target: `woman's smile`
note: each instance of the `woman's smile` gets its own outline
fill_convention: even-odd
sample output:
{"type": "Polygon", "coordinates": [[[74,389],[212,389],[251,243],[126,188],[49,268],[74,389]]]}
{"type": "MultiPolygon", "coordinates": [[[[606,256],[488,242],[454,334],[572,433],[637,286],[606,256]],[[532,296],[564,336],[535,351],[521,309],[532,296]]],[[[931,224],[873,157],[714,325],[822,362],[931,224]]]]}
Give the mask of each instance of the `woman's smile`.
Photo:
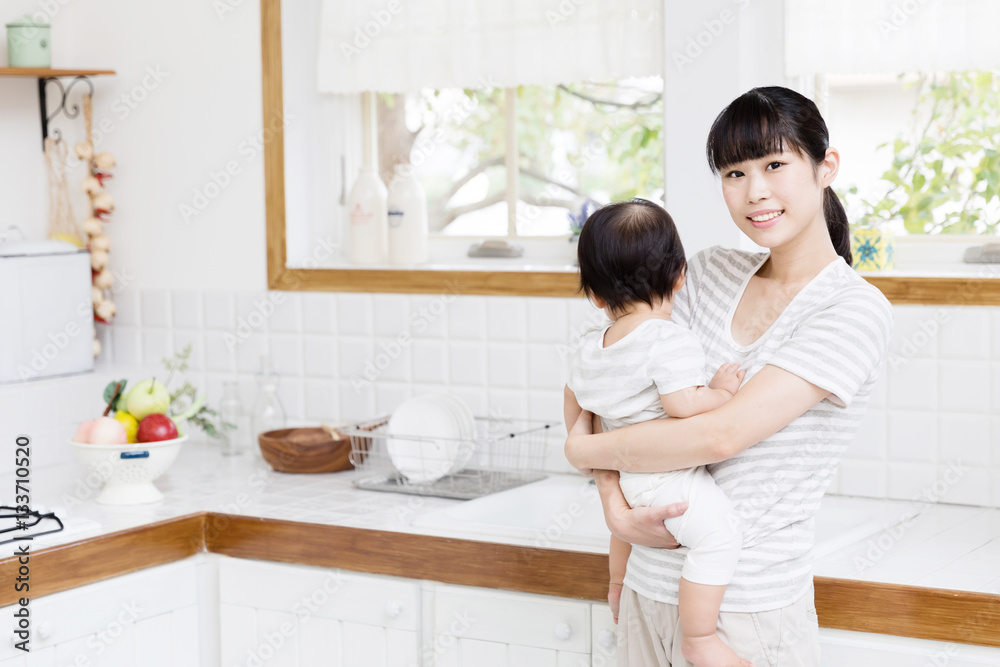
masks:
{"type": "Polygon", "coordinates": [[[784,209],[769,209],[751,212],[747,217],[756,229],[765,229],[773,226],[777,223],[784,213],[784,209]]]}

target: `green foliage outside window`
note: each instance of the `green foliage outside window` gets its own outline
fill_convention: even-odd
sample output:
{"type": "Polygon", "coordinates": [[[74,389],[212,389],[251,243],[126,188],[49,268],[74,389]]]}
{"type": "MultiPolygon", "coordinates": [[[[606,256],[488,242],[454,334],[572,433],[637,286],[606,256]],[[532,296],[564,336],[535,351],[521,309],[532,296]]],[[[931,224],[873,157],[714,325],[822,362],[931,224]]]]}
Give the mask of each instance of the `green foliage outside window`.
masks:
{"type": "Polygon", "coordinates": [[[862,226],[901,220],[906,232],[912,234],[997,234],[1000,221],[1000,72],[973,71],[952,73],[945,75],[924,75],[914,84],[919,86],[918,103],[913,113],[915,130],[879,147],[891,146],[893,153],[892,166],[882,174],[886,193],[881,199],[870,201],[860,197],[856,185],[844,193],[849,206],[864,211],[856,223],[862,226]]]}

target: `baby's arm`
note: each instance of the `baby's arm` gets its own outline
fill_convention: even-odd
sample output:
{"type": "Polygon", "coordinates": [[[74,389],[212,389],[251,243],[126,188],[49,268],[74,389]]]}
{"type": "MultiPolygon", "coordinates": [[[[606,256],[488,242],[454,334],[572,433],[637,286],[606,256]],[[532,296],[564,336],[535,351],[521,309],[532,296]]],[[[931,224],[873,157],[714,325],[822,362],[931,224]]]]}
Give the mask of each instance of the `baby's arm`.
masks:
{"type": "Polygon", "coordinates": [[[573,391],[566,385],[564,389],[564,415],[566,430],[569,432],[583,411],[578,402],[573,391]]]}
{"type": "Polygon", "coordinates": [[[721,406],[733,397],[745,375],[746,370],[740,370],[738,364],[733,363],[722,365],[708,386],[699,386],[689,387],[667,394],[661,394],[661,404],[669,417],[685,418],[713,410],[721,406]]]}
{"type": "Polygon", "coordinates": [[[627,563],[631,550],[631,545],[612,535],[609,550],[609,563],[610,579],[608,595],[608,599],[615,623],[618,622],[620,600],[627,563]]]}

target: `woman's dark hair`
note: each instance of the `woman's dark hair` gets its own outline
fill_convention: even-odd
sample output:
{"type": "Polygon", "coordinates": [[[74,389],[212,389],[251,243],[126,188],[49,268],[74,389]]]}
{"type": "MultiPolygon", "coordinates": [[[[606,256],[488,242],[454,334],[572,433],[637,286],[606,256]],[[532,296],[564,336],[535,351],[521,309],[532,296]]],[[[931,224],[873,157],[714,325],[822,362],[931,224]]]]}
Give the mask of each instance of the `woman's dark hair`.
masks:
{"type": "Polygon", "coordinates": [[[581,289],[591,298],[596,296],[603,300],[611,311],[619,312],[630,303],[644,302],[652,306],[659,301],[669,299],[677,280],[686,268],[685,254],[675,225],[670,215],[659,205],[644,199],[633,199],[628,201],[609,204],[595,211],[584,223],[578,243],[578,257],[581,289]]]}
{"type": "MultiPolygon", "coordinates": [[[[787,88],[774,86],[755,88],[740,96],[725,108],[715,120],[709,133],[707,144],[707,157],[713,172],[717,174],[724,168],[742,161],[758,159],[781,151],[785,144],[812,159],[816,166],[825,158],[829,143],[828,129],[815,103],[804,96],[787,88]]],[[[824,215],[834,248],[852,266],[849,224],[845,210],[832,188],[826,187],[824,193],[824,215]]]]}

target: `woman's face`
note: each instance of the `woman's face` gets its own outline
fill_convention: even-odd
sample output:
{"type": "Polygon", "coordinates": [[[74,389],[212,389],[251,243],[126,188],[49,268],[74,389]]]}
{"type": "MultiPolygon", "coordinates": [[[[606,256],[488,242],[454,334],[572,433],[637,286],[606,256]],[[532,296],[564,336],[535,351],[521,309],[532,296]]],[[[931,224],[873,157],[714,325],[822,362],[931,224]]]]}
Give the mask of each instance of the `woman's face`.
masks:
{"type": "Polygon", "coordinates": [[[826,227],[823,215],[823,191],[836,174],[838,159],[836,151],[830,149],[824,162],[815,168],[811,160],[795,150],[786,147],[782,152],[728,166],[721,173],[723,195],[732,217],[740,229],[759,246],[770,248],[782,245],[798,237],[806,230],[818,225],[825,231],[826,227]]]}

